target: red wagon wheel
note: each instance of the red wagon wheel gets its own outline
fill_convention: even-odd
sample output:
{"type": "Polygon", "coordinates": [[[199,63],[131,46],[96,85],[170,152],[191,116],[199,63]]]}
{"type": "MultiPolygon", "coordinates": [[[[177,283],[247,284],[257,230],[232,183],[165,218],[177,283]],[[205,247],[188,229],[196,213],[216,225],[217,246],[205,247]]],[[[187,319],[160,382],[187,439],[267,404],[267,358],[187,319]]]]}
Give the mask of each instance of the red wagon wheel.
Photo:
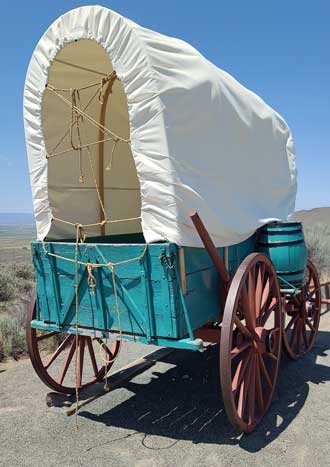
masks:
{"type": "Polygon", "coordinates": [[[321,291],[319,279],[317,271],[313,263],[309,260],[306,268],[305,283],[300,294],[286,297],[285,308],[287,321],[284,326],[283,339],[284,347],[288,354],[293,359],[297,359],[306,353],[310,351],[314,344],[317,334],[319,325],[321,309],[321,291]]]}
{"type": "MultiPolygon", "coordinates": [[[[76,334],[66,334],[55,331],[37,333],[37,330],[31,327],[31,322],[36,316],[36,302],[34,298],[30,305],[27,318],[26,333],[27,344],[30,357],[33,367],[40,378],[47,386],[56,391],[67,394],[74,394],[76,389],[76,383],[79,390],[103,379],[105,375],[110,369],[113,363],[109,360],[113,360],[119,351],[120,344],[117,339],[110,348],[104,344],[101,346],[107,355],[107,364],[102,360],[94,350],[92,337],[78,335],[78,343],[76,343],[76,334]],[[45,350],[51,341],[55,349],[51,356],[45,350]],[[77,357],[77,376],[75,361],[77,357]],[[78,359],[76,354],[76,350],[78,353],[78,359]]],[[[97,338],[98,343],[102,345],[102,340],[97,338]]]]}
{"type": "Polygon", "coordinates": [[[253,253],[246,258],[238,268],[230,286],[225,306],[222,325],[220,345],[220,372],[222,393],[226,412],[229,419],[234,426],[242,432],[252,432],[269,408],[274,394],[280,360],[282,327],[281,319],[281,295],[275,270],[269,258],[259,253],[253,253]]]}

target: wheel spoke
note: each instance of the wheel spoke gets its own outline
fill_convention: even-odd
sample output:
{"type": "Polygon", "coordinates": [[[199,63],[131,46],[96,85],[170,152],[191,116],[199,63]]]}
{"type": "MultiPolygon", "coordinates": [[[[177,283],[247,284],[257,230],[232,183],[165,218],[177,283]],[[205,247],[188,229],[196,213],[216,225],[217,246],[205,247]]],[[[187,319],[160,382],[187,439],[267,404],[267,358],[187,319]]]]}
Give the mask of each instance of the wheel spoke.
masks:
{"type": "Polygon", "coordinates": [[[65,362],[60,376],[58,380],[58,384],[62,385],[63,382],[66,375],[67,371],[72,359],[75,352],[75,340],[73,340],[70,350],[68,354],[65,362]]]}
{"type": "Polygon", "coordinates": [[[246,373],[246,375],[242,382],[240,389],[237,412],[240,418],[243,418],[244,414],[245,407],[247,394],[250,380],[251,365],[251,361],[250,359],[246,373]]]}
{"type": "Polygon", "coordinates": [[[268,277],[262,293],[261,303],[260,307],[261,309],[261,314],[260,312],[261,316],[263,311],[266,305],[269,298],[270,291],[274,281],[274,277],[268,277]]]}
{"type": "Polygon", "coordinates": [[[112,360],[114,357],[113,353],[111,351],[108,347],[108,346],[103,343],[102,339],[97,339],[98,343],[101,345],[102,349],[104,349],[107,354],[109,358],[109,360],[112,360]]]}
{"type": "Polygon", "coordinates": [[[255,381],[256,373],[255,369],[256,365],[256,358],[255,354],[252,358],[251,365],[251,370],[249,387],[248,394],[248,408],[249,420],[249,424],[253,425],[255,421],[255,381]]]}
{"type": "Polygon", "coordinates": [[[242,358],[239,363],[236,370],[232,383],[232,390],[234,395],[240,386],[242,381],[249,362],[252,355],[251,350],[246,356],[242,358]]]}
{"type": "Polygon", "coordinates": [[[300,321],[299,316],[295,323],[293,329],[290,339],[290,347],[292,348],[297,336],[298,329],[300,321]]]}
{"type": "Polygon", "coordinates": [[[244,326],[240,319],[236,316],[235,315],[234,322],[237,327],[242,333],[244,335],[248,338],[252,339],[252,335],[248,328],[244,326]]]}
{"type": "Polygon", "coordinates": [[[305,324],[304,322],[302,325],[302,333],[305,346],[306,350],[307,349],[309,345],[308,344],[308,338],[306,329],[305,324]]]}
{"type": "Polygon", "coordinates": [[[38,336],[37,337],[37,341],[39,341],[52,337],[59,334],[58,333],[57,331],[52,331],[45,334],[42,334],[38,336]]]}
{"type": "Polygon", "coordinates": [[[46,365],[44,365],[45,369],[48,369],[50,366],[56,359],[65,348],[72,338],[72,335],[68,335],[62,342],[52,355],[46,365]]]}
{"type": "Polygon", "coordinates": [[[78,351],[77,371],[77,387],[80,388],[82,384],[83,367],[84,359],[85,340],[85,336],[79,336],[78,351]]]}
{"type": "Polygon", "coordinates": [[[270,391],[272,389],[272,385],[273,386],[267,370],[263,359],[262,355],[259,355],[259,361],[261,372],[266,382],[269,387],[270,391]]]}
{"type": "Polygon", "coordinates": [[[307,282],[306,288],[308,288],[309,290],[311,282],[313,278],[313,275],[311,270],[309,270],[309,276],[307,282]]]}
{"type": "Polygon", "coordinates": [[[274,353],[270,352],[265,352],[265,355],[269,357],[271,359],[275,361],[279,360],[278,359],[278,358],[274,353]]]}
{"type": "Polygon", "coordinates": [[[301,320],[300,319],[298,323],[297,340],[297,352],[298,356],[300,354],[301,344],[301,339],[302,331],[303,321],[301,320]]]}
{"type": "Polygon", "coordinates": [[[251,315],[251,311],[249,299],[245,284],[243,284],[241,292],[242,306],[243,306],[244,314],[245,319],[247,327],[250,331],[253,331],[255,327],[254,322],[254,321],[251,315]]]}
{"type": "Polygon", "coordinates": [[[315,328],[307,317],[306,316],[305,321],[306,323],[313,332],[315,332],[315,328]]]}
{"type": "Polygon", "coordinates": [[[258,271],[256,287],[255,296],[255,309],[256,319],[258,320],[261,310],[262,291],[263,287],[264,275],[264,264],[260,264],[258,271]]]}
{"type": "Polygon", "coordinates": [[[255,375],[256,380],[255,385],[256,383],[256,395],[257,403],[259,407],[261,414],[263,414],[264,410],[264,403],[262,386],[261,379],[260,370],[260,366],[258,362],[258,355],[256,358],[256,371],[255,375]]]}
{"type": "Polygon", "coordinates": [[[274,310],[277,304],[277,299],[274,297],[273,297],[267,310],[261,317],[261,321],[260,325],[264,327],[271,314],[274,310]]]}
{"type": "Polygon", "coordinates": [[[255,328],[256,326],[255,310],[256,306],[255,297],[256,290],[255,289],[255,267],[253,267],[249,270],[248,275],[248,291],[249,311],[249,315],[251,322],[251,326],[252,326],[251,330],[255,328]]]}
{"type": "Polygon", "coordinates": [[[251,346],[251,341],[247,340],[246,339],[243,343],[238,346],[234,347],[231,352],[231,356],[232,360],[234,358],[249,347],[251,346]]]}
{"type": "Polygon", "coordinates": [[[295,323],[299,317],[298,313],[297,315],[296,313],[290,320],[288,324],[285,328],[285,332],[286,332],[290,329],[293,324],[295,324],[295,323]]]}
{"type": "Polygon", "coordinates": [[[314,300],[313,296],[314,297],[317,291],[314,287],[312,290],[310,289],[306,291],[306,301],[314,301],[314,300]]]}
{"type": "Polygon", "coordinates": [[[292,295],[292,298],[294,302],[298,308],[299,309],[301,304],[297,296],[296,295],[292,295]]]}
{"type": "Polygon", "coordinates": [[[93,346],[92,339],[88,337],[86,340],[92,365],[93,367],[94,375],[97,376],[98,374],[98,369],[94,351],[93,346]]]}

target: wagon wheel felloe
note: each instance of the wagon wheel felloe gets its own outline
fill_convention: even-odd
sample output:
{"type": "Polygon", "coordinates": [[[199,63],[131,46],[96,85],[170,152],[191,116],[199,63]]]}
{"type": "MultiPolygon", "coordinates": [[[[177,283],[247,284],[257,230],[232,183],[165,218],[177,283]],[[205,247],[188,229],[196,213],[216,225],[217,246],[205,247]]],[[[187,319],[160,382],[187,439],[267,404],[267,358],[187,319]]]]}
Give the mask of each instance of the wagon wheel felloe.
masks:
{"type": "Polygon", "coordinates": [[[79,390],[84,388],[103,379],[105,375],[110,369],[112,365],[112,361],[118,353],[120,344],[117,340],[109,347],[103,343],[101,339],[97,339],[102,346],[102,353],[106,354],[105,362],[98,356],[98,352],[95,352],[92,337],[79,335],[76,343],[76,334],[62,334],[56,331],[46,332],[38,334],[36,329],[31,327],[31,322],[36,316],[36,303],[34,298],[30,305],[27,318],[26,335],[29,354],[33,366],[40,379],[49,387],[55,391],[67,394],[74,394],[77,386],[79,390]],[[46,351],[48,342],[55,348],[51,355],[46,351]],[[77,365],[77,375],[76,372],[76,363],[77,365]]]}
{"type": "Polygon", "coordinates": [[[310,351],[314,344],[317,334],[319,325],[321,309],[321,289],[318,274],[313,263],[309,260],[306,267],[305,282],[300,294],[297,295],[287,296],[285,301],[286,321],[284,328],[283,337],[284,347],[288,354],[293,359],[297,359],[306,353],[310,351]]]}
{"type": "Polygon", "coordinates": [[[229,289],[224,311],[220,344],[220,370],[221,386],[225,409],[228,417],[233,425],[239,430],[245,432],[252,432],[269,408],[274,394],[280,360],[282,328],[281,305],[281,298],[279,286],[275,270],[269,258],[259,253],[253,253],[244,260],[237,270],[229,289]]]}

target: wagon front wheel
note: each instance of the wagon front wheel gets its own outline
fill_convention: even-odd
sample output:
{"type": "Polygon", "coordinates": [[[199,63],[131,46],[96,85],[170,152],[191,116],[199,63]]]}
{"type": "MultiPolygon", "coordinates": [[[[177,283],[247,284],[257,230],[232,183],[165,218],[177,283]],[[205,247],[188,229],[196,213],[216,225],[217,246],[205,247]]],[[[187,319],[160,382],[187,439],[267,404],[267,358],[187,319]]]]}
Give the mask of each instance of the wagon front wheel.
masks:
{"type": "Polygon", "coordinates": [[[74,394],[76,390],[76,386],[80,390],[92,384],[102,380],[111,367],[114,359],[118,353],[120,345],[119,341],[115,340],[110,348],[100,339],[96,339],[98,342],[96,347],[92,338],[88,336],[60,333],[56,331],[40,331],[31,327],[31,321],[35,319],[36,315],[36,302],[34,298],[30,305],[27,318],[26,331],[26,336],[29,355],[33,366],[40,379],[49,387],[58,392],[68,394],[74,394]],[[102,347],[102,352],[98,352],[100,344],[102,347]]]}
{"type": "Polygon", "coordinates": [[[259,253],[253,253],[244,260],[237,270],[229,289],[223,316],[220,345],[220,372],[221,386],[225,409],[228,417],[234,427],[240,431],[247,432],[253,431],[267,411],[271,403],[274,394],[280,360],[282,328],[281,319],[281,295],[275,270],[269,258],[259,253]]]}

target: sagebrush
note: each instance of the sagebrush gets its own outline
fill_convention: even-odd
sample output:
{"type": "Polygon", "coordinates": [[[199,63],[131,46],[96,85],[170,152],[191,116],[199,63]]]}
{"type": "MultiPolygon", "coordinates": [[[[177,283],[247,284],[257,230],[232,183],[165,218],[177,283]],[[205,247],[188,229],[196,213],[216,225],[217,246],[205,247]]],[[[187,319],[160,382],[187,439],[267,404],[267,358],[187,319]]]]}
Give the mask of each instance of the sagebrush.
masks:
{"type": "Polygon", "coordinates": [[[32,264],[19,263],[9,265],[2,264],[0,270],[0,330],[0,362],[4,357],[11,356],[17,356],[22,353],[26,352],[25,331],[26,312],[27,304],[31,298],[31,291],[34,285],[34,272],[32,264]]]}
{"type": "Polygon", "coordinates": [[[17,356],[22,353],[26,352],[26,348],[25,331],[20,322],[15,317],[9,316],[2,316],[0,319],[0,360],[6,356],[17,356]]]}
{"type": "Polygon", "coordinates": [[[318,271],[321,278],[325,280],[330,277],[330,225],[328,224],[317,223],[313,225],[305,227],[304,229],[306,245],[307,245],[309,257],[316,267],[318,271]]]}
{"type": "Polygon", "coordinates": [[[0,302],[8,302],[12,301],[16,299],[20,300],[23,294],[28,292],[32,289],[34,282],[34,272],[32,264],[18,263],[17,264],[7,265],[3,265],[0,270],[0,302]]]}

